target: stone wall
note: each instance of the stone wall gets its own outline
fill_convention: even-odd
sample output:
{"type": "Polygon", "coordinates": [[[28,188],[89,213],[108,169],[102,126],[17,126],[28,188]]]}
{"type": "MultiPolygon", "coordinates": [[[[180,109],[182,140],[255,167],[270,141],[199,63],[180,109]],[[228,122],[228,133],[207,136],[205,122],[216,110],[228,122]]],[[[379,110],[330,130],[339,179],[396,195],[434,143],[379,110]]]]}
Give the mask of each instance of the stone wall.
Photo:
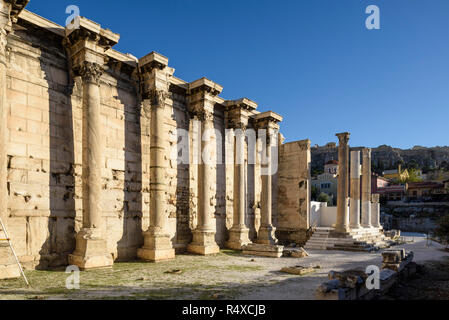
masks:
{"type": "MultiPolygon", "coordinates": [[[[234,201],[234,164],[224,162],[229,152],[225,146],[229,102],[216,94],[206,93],[210,88],[204,85],[192,89],[192,84],[176,78],[165,57],[153,53],[140,60],[107,48],[98,80],[101,130],[101,156],[100,229],[106,244],[106,254],[111,255],[115,261],[129,261],[137,258],[138,250],[144,243],[143,231],[149,230],[151,211],[152,173],[164,181],[162,223],[176,252],[184,252],[192,241],[194,231],[198,225],[201,177],[198,165],[193,161],[198,149],[194,142],[200,133],[201,124],[195,123],[191,108],[207,94],[211,108],[212,125],[218,134],[211,137],[210,146],[215,163],[210,169],[210,203],[206,202],[206,214],[212,212],[214,241],[223,248],[229,236],[228,231],[233,225],[234,201]],[[162,113],[157,113],[164,129],[156,147],[166,151],[160,171],[151,166],[152,120],[155,105],[151,92],[163,95],[162,113]],[[176,144],[184,139],[189,141],[188,154],[180,154],[176,144]],[[190,159],[189,164],[181,161],[182,156],[190,159]]],[[[7,38],[6,88],[7,132],[4,136],[6,140],[8,210],[4,216],[18,255],[26,268],[44,269],[65,265],[77,246],[77,236],[86,225],[89,192],[87,163],[92,163],[91,147],[92,131],[88,132],[86,105],[95,104],[86,92],[86,79],[73,65],[77,58],[80,35],[74,33],[68,37],[64,28],[25,10],[19,16],[7,38]]],[[[293,232],[295,240],[301,238],[309,226],[308,218],[310,194],[310,141],[302,141],[281,146],[279,152],[279,172],[273,176],[273,220],[279,231],[293,232]]],[[[262,181],[260,160],[255,151],[247,149],[245,159],[245,223],[251,240],[255,242],[261,222],[262,181]],[[249,151],[259,160],[255,164],[249,163],[249,151]]],[[[258,115],[257,104],[240,99],[252,107],[246,111],[248,128],[255,128],[254,116],[258,115]]],[[[114,39],[115,35],[98,25],[99,36],[114,39]]],[[[97,28],[97,24],[85,19],[83,28],[97,28]]],[[[201,79],[194,82],[215,86],[210,80],[201,79]]],[[[269,112],[265,121],[280,121],[269,112]]]]}
{"type": "Polygon", "coordinates": [[[311,159],[310,148],[310,140],[287,143],[280,146],[279,158],[278,187],[278,204],[277,233],[280,240],[285,240],[294,241],[301,244],[306,243],[306,233],[310,226],[310,199],[311,195],[310,176],[310,163],[311,159]]]}

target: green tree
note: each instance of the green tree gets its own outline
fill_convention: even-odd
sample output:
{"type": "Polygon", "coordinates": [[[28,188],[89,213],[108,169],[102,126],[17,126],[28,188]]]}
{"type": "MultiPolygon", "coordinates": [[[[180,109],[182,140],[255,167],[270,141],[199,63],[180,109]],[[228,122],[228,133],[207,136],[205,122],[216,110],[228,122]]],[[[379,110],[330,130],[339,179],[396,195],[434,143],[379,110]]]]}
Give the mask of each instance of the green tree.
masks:
{"type": "Polygon", "coordinates": [[[446,246],[448,246],[449,240],[449,215],[447,215],[440,219],[439,223],[438,221],[438,226],[436,230],[435,231],[435,235],[439,237],[441,240],[445,242],[446,246]]]}
{"type": "Polygon", "coordinates": [[[409,174],[409,176],[406,180],[405,182],[409,183],[418,182],[422,182],[422,178],[421,177],[418,173],[420,172],[416,169],[411,168],[411,169],[408,170],[409,174]]]}
{"type": "Polygon", "coordinates": [[[318,196],[318,190],[316,186],[314,185],[312,185],[311,191],[311,195],[312,201],[316,201],[318,196]]]}
{"type": "Polygon", "coordinates": [[[320,202],[324,202],[328,204],[329,207],[330,205],[331,207],[332,203],[331,199],[328,194],[324,193],[321,193],[318,197],[317,201],[320,202]]]}

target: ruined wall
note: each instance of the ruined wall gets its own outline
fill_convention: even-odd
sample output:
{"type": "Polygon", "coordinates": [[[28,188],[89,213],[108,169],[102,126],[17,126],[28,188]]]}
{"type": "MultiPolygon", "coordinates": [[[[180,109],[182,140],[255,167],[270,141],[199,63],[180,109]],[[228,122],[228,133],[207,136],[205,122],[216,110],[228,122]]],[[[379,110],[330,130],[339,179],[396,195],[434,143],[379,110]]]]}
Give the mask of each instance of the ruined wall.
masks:
{"type": "Polygon", "coordinates": [[[277,233],[280,240],[284,240],[295,241],[303,244],[306,240],[306,232],[310,226],[310,198],[311,194],[310,177],[310,164],[311,160],[310,149],[310,140],[304,140],[285,144],[280,146],[279,159],[278,186],[278,206],[277,233]]]}
{"type": "MultiPolygon", "coordinates": [[[[87,112],[83,105],[83,81],[79,75],[75,76],[67,51],[69,38],[65,38],[63,28],[26,11],[25,18],[19,18],[8,38],[6,106],[8,110],[7,146],[8,166],[8,208],[6,222],[18,254],[25,267],[44,269],[68,264],[68,256],[75,250],[77,233],[82,229],[89,187],[83,179],[87,174],[87,112]]],[[[150,221],[150,147],[151,99],[141,92],[146,90],[142,69],[135,58],[110,50],[100,81],[101,135],[103,147],[101,161],[101,192],[102,232],[107,243],[107,250],[117,262],[137,259],[137,250],[143,246],[143,231],[148,229],[150,221]]],[[[163,176],[167,186],[164,198],[166,230],[176,251],[183,252],[192,241],[192,231],[197,227],[199,186],[198,163],[193,159],[198,156],[198,145],[194,141],[201,141],[201,123],[195,124],[188,100],[190,84],[174,77],[174,70],[166,65],[161,69],[151,67],[150,76],[157,84],[164,83],[165,107],[161,117],[167,131],[161,146],[166,151],[163,176]],[[177,143],[183,140],[190,141],[186,154],[179,154],[177,143]]],[[[273,178],[273,224],[283,230],[289,227],[307,229],[308,221],[310,143],[299,142],[282,146],[280,150],[280,171],[273,178]],[[288,204],[282,197],[290,198],[291,184],[295,185],[298,197],[297,202],[288,204]],[[278,183],[285,188],[277,190],[278,183]],[[291,211],[296,204],[297,211],[291,211]]],[[[216,243],[223,248],[229,236],[227,231],[233,226],[234,166],[232,161],[226,165],[226,157],[235,150],[226,150],[226,100],[214,95],[211,104],[215,134],[211,138],[210,147],[216,164],[212,167],[211,188],[216,243]]],[[[260,226],[262,181],[260,154],[255,150],[247,150],[245,158],[245,222],[250,231],[250,240],[255,240],[260,226]],[[250,151],[257,160],[255,164],[249,163],[250,151]]],[[[257,112],[252,108],[247,117],[253,117],[257,112]]],[[[255,128],[252,119],[247,127],[255,128]]]]}

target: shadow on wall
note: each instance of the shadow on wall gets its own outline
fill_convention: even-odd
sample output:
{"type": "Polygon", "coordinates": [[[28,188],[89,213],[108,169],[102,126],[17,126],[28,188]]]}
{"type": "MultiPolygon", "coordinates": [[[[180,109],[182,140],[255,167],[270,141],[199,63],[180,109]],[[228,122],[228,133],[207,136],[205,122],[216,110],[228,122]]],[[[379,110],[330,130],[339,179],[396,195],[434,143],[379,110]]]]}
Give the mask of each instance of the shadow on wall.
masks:
{"type": "MultiPolygon", "coordinates": [[[[75,173],[73,115],[71,96],[74,95],[76,100],[80,96],[75,83],[68,73],[67,59],[57,58],[50,53],[53,45],[58,52],[65,51],[59,42],[54,41],[47,48],[37,47],[43,52],[40,59],[41,69],[44,74],[44,78],[48,83],[48,91],[49,105],[48,109],[49,143],[49,172],[47,172],[46,161],[42,161],[42,173],[47,173],[49,177],[49,215],[47,224],[46,239],[40,250],[40,260],[35,269],[44,269],[67,265],[69,256],[75,249],[76,242],[75,223],[76,212],[75,207],[75,173]],[[51,55],[51,62],[49,56],[51,55]]],[[[36,233],[30,232],[31,238],[27,239],[28,245],[37,240],[31,237],[36,233]]],[[[30,228],[30,217],[28,219],[26,228],[30,228]]],[[[42,233],[41,228],[34,232],[42,233]]],[[[45,130],[42,134],[45,140],[45,130]]],[[[44,143],[42,149],[46,148],[44,143]]],[[[35,210],[40,209],[36,206],[35,210]]]]}
{"type": "Polygon", "coordinates": [[[216,221],[216,230],[215,239],[217,244],[222,248],[225,246],[225,242],[228,240],[229,236],[226,224],[226,176],[225,153],[225,129],[220,127],[215,120],[218,116],[216,112],[214,115],[214,128],[217,133],[215,138],[219,137],[218,132],[220,133],[221,137],[221,141],[216,140],[216,188],[215,201],[214,214],[216,221]]]}
{"type": "MultiPolygon", "coordinates": [[[[178,151],[177,158],[177,174],[176,181],[177,185],[176,192],[176,236],[174,240],[174,246],[177,252],[184,252],[187,248],[188,244],[192,242],[192,232],[190,228],[190,165],[183,162],[182,159],[190,159],[190,154],[190,150],[183,149],[178,151]],[[189,154],[182,154],[182,152],[188,152],[189,154]]],[[[184,142],[189,139],[189,136],[183,136],[182,133],[188,131],[190,124],[190,118],[187,111],[183,112],[173,107],[173,113],[172,118],[176,123],[178,143],[184,142]]],[[[176,95],[176,91],[172,94],[176,95]]]]}
{"type": "MultiPolygon", "coordinates": [[[[142,198],[143,187],[142,164],[142,146],[141,115],[140,100],[134,101],[130,97],[140,97],[139,89],[130,77],[129,83],[119,79],[117,87],[118,96],[116,97],[124,107],[124,127],[125,159],[124,186],[123,190],[124,194],[124,199],[122,211],[118,215],[122,215],[123,223],[123,230],[122,237],[117,243],[117,261],[128,261],[137,259],[137,251],[143,244],[143,238],[142,221],[143,217],[142,198]],[[126,94],[126,92],[131,92],[131,94],[126,94]]],[[[131,74],[132,70],[121,70],[120,74],[124,73],[131,74]]],[[[116,179],[117,172],[113,172],[113,179],[116,179]]],[[[119,64],[123,68],[127,68],[120,64],[119,64]]]]}

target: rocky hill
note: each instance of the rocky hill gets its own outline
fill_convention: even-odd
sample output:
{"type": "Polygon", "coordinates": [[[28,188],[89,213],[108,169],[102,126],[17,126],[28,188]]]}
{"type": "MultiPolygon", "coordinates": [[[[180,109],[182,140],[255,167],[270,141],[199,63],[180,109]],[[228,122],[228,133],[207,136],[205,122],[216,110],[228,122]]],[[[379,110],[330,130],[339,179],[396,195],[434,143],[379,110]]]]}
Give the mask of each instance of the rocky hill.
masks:
{"type": "MultiPolygon", "coordinates": [[[[408,166],[415,164],[419,168],[423,169],[436,168],[443,166],[449,168],[449,146],[428,148],[426,147],[416,146],[411,149],[404,149],[394,148],[390,146],[383,145],[376,148],[372,149],[373,166],[375,170],[382,170],[395,169],[399,163],[408,166]]],[[[335,143],[330,143],[325,146],[318,146],[312,147],[312,172],[321,171],[323,168],[325,163],[330,160],[338,160],[338,151],[335,143]]],[[[361,148],[359,147],[355,148],[351,148],[351,150],[356,150],[361,148]]]]}

